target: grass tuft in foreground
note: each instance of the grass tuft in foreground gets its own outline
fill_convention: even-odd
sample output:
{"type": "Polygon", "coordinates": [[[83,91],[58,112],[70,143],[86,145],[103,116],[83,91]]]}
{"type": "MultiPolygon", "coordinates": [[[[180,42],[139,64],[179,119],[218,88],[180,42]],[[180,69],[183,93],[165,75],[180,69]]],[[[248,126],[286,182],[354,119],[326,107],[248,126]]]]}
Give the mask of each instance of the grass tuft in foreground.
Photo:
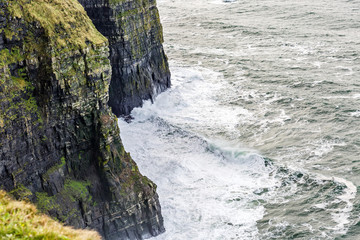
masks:
{"type": "Polygon", "coordinates": [[[35,206],[29,203],[22,201],[16,201],[9,197],[4,191],[0,190],[0,240],[16,240],[20,239],[25,240],[29,239],[46,240],[100,240],[101,238],[97,232],[86,230],[77,230],[70,227],[66,227],[47,216],[38,212],[35,206]]]}

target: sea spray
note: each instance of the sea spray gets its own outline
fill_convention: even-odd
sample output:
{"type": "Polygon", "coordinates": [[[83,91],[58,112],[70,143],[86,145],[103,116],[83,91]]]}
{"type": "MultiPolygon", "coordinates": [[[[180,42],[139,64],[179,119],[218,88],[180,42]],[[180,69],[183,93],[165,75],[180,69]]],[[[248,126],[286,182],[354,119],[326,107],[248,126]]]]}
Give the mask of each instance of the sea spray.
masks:
{"type": "MultiPolygon", "coordinates": [[[[222,106],[214,98],[215,93],[225,85],[215,83],[221,78],[221,74],[215,74],[210,70],[203,68],[191,68],[180,66],[173,66],[173,88],[164,93],[160,94],[154,103],[146,102],[143,108],[133,109],[132,120],[129,124],[120,119],[119,123],[124,144],[143,172],[157,183],[159,195],[161,199],[167,232],[156,239],[268,239],[281,237],[286,238],[297,234],[312,235],[328,237],[346,232],[352,207],[352,201],[356,193],[353,184],[343,179],[327,177],[312,173],[308,173],[305,169],[282,166],[279,162],[265,158],[257,151],[228,137],[235,129],[236,121],[224,121],[219,113],[225,113],[227,108],[217,111],[222,106]],[[212,117],[206,118],[205,112],[214,112],[212,117]],[[286,211],[293,212],[294,218],[289,218],[286,211]],[[298,222],[294,220],[303,218],[307,220],[298,222]],[[214,121],[214,116],[218,117],[220,121],[214,121]],[[322,225],[326,218],[326,226],[322,225]],[[224,133],[218,130],[229,131],[224,133]],[[322,214],[318,214],[320,209],[322,214]]],[[[244,114],[247,113],[240,107],[232,112],[244,114]]]]}

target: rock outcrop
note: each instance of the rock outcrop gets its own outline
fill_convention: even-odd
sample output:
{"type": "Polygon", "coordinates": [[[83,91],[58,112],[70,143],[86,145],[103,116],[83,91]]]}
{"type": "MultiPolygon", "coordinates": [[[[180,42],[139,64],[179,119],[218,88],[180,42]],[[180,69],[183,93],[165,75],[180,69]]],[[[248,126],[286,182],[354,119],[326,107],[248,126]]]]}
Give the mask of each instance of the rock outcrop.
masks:
{"type": "Polygon", "coordinates": [[[75,227],[96,229],[107,239],[139,239],[156,235],[164,231],[162,216],[155,184],[140,174],[136,164],[124,149],[120,137],[116,118],[108,105],[111,74],[108,41],[96,29],[81,5],[75,0],[0,0],[0,184],[0,188],[9,192],[18,199],[28,199],[36,204],[38,208],[64,223],[75,227]]]}
{"type": "Polygon", "coordinates": [[[110,54],[110,58],[112,69],[112,75],[110,87],[110,97],[109,104],[116,115],[128,115],[133,108],[142,105],[143,100],[153,99],[155,95],[170,87],[170,73],[166,56],[164,52],[162,44],[163,40],[162,29],[155,0],[78,0],[82,4],[98,30],[109,40],[110,54]]]}

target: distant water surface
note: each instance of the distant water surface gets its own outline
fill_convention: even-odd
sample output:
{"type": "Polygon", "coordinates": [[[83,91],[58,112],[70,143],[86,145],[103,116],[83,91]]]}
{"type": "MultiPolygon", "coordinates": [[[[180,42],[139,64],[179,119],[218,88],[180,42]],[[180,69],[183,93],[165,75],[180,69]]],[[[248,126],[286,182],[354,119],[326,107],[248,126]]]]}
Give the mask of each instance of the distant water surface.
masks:
{"type": "Polygon", "coordinates": [[[202,0],[191,1],[171,0],[157,0],[164,29],[165,47],[170,63],[173,85],[171,89],[158,96],[154,104],[147,102],[143,108],[135,109],[132,113],[134,120],[129,124],[119,119],[122,138],[127,149],[139,165],[142,172],[157,183],[167,232],[156,238],[161,240],[210,239],[360,239],[360,197],[358,191],[360,184],[360,0],[262,0],[240,1],[202,0]]]}

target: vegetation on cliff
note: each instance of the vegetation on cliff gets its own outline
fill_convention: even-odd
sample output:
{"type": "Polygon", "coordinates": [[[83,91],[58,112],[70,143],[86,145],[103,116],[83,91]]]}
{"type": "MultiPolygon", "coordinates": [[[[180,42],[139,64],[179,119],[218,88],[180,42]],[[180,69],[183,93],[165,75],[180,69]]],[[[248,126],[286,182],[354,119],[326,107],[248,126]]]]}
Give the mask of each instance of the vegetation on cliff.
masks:
{"type": "MultiPolygon", "coordinates": [[[[0,26],[0,34],[4,36],[10,47],[5,48],[1,47],[0,56],[0,83],[3,91],[0,100],[2,107],[0,114],[0,132],[14,121],[20,121],[27,120],[31,118],[37,118],[37,122],[34,126],[41,122],[39,110],[36,102],[33,96],[34,84],[29,81],[29,70],[25,65],[39,65],[39,58],[47,58],[52,57],[61,58],[60,61],[72,54],[72,52],[88,48],[92,45],[106,45],[107,40],[102,34],[98,32],[81,5],[78,1],[70,0],[10,0],[2,4],[0,11],[1,16],[6,17],[7,21],[0,26]],[[26,101],[17,101],[18,98],[22,98],[26,101]]],[[[68,77],[76,81],[74,76],[76,72],[72,68],[68,71],[63,71],[68,77]]]]}
{"type": "Polygon", "coordinates": [[[163,223],[155,184],[141,174],[135,163],[125,151],[121,141],[116,118],[108,105],[111,73],[108,40],[98,32],[82,7],[77,0],[0,0],[0,189],[5,190],[17,199],[27,199],[36,204],[39,210],[66,224],[79,228],[88,228],[95,229],[106,239],[140,239],[144,236],[154,236],[164,231],[163,223]]]}
{"type": "Polygon", "coordinates": [[[86,230],[77,230],[70,227],[66,227],[43,214],[39,213],[34,205],[23,201],[17,201],[10,198],[5,192],[0,190],[0,239],[4,240],[27,239],[61,240],[66,240],[70,239],[75,240],[97,240],[101,238],[97,232],[86,230]]]}
{"type": "MultiPolygon", "coordinates": [[[[77,46],[81,48],[85,48],[87,43],[100,44],[108,40],[98,32],[92,22],[88,17],[82,6],[77,1],[71,0],[35,0],[31,1],[25,0],[9,0],[9,6],[10,14],[16,18],[23,18],[28,22],[38,22],[45,31],[49,39],[56,48],[64,47],[68,47],[72,45],[77,46]]],[[[5,29],[7,37],[16,37],[16,32],[12,31],[12,29],[5,29]]]]}

